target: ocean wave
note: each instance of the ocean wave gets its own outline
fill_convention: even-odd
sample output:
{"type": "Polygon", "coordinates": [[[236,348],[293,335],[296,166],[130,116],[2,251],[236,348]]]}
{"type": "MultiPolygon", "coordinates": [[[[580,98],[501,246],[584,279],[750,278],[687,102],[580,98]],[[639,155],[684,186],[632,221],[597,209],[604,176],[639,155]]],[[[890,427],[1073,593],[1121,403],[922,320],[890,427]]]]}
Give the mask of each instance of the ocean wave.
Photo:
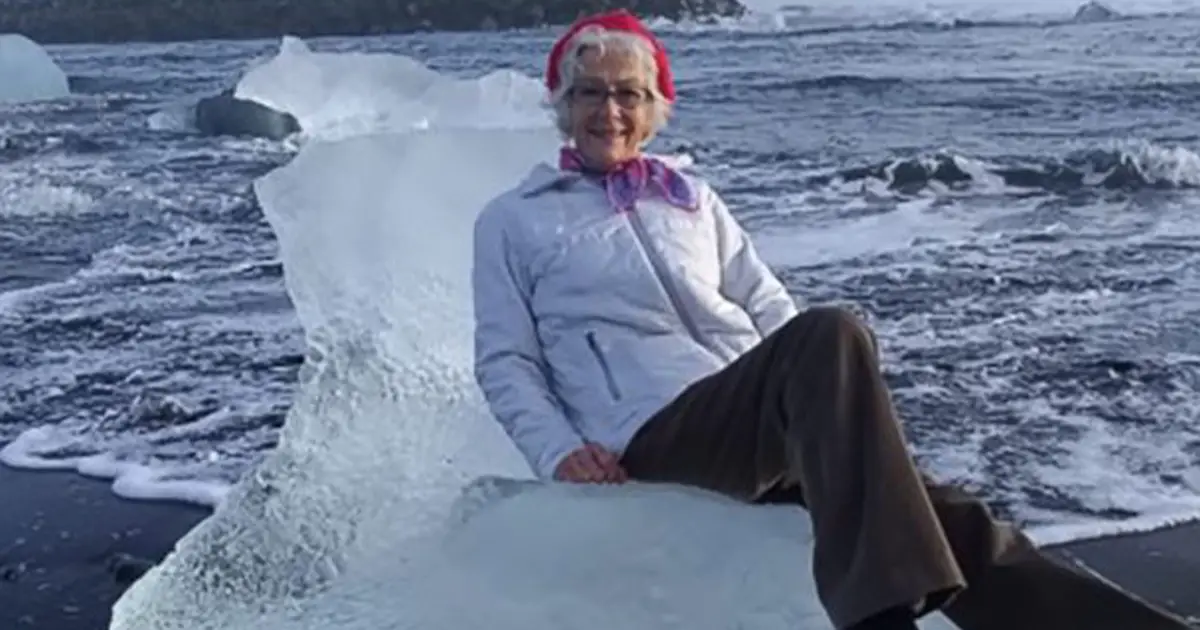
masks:
{"type": "Polygon", "coordinates": [[[1020,195],[1052,193],[1067,194],[1086,190],[1122,192],[1190,189],[1200,187],[1200,155],[1190,149],[1144,143],[1127,148],[1077,150],[1060,157],[1011,158],[1002,160],[985,160],[948,152],[915,157],[895,158],[863,166],[839,169],[834,172],[810,177],[808,181],[811,186],[869,186],[899,195],[914,195],[929,191],[966,194],[993,193],[1020,195]]]}
{"type": "Polygon", "coordinates": [[[1052,6],[1034,7],[1019,4],[1009,7],[996,3],[934,7],[929,5],[898,3],[866,3],[856,7],[830,6],[821,3],[775,6],[752,1],[747,3],[750,10],[741,17],[704,18],[673,22],[664,18],[653,21],[657,28],[681,34],[733,33],[743,37],[816,37],[840,34],[905,32],[920,33],[992,29],[1040,29],[1090,25],[1098,23],[1134,23],[1142,21],[1179,18],[1194,18],[1200,15],[1200,6],[1180,9],[1163,3],[1128,8],[1118,11],[1098,2],[1086,2],[1073,6],[1052,6]]]}
{"type": "Polygon", "coordinates": [[[86,132],[78,131],[67,131],[60,133],[47,133],[43,131],[26,130],[19,132],[11,132],[0,135],[0,163],[5,163],[42,156],[58,154],[99,154],[116,148],[113,144],[86,132]]]}

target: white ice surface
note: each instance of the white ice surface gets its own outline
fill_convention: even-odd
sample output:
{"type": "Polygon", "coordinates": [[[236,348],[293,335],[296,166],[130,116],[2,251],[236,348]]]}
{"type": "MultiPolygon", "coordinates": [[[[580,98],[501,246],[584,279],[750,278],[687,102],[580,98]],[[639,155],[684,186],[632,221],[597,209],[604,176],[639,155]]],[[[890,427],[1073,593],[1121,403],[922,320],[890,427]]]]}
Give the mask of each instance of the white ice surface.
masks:
{"type": "Polygon", "coordinates": [[[42,47],[22,34],[0,34],[0,103],[15,103],[58,98],[69,95],[69,90],[67,76],[42,47]]]}
{"type": "Polygon", "coordinates": [[[307,138],[334,139],[367,132],[455,126],[484,127],[540,127],[545,125],[545,113],[539,106],[545,99],[541,85],[513,71],[498,71],[476,79],[457,79],[437,73],[410,57],[380,53],[314,53],[302,39],[284,36],[277,55],[247,71],[235,87],[235,96],[293,115],[307,138]]]}

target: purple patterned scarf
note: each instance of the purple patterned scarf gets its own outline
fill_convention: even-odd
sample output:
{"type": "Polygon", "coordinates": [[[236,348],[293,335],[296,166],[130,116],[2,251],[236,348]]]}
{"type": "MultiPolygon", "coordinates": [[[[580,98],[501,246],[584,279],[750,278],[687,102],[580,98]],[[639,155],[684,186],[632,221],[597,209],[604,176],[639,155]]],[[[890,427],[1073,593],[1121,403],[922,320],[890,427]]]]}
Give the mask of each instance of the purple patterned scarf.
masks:
{"type": "MultiPolygon", "coordinates": [[[[603,174],[603,184],[610,202],[618,212],[634,210],[636,202],[650,191],[656,192],[672,205],[690,211],[696,211],[699,205],[696,192],[682,174],[655,158],[639,157],[603,174]]],[[[587,173],[582,157],[576,149],[563,147],[560,153],[559,169],[587,173]]]]}

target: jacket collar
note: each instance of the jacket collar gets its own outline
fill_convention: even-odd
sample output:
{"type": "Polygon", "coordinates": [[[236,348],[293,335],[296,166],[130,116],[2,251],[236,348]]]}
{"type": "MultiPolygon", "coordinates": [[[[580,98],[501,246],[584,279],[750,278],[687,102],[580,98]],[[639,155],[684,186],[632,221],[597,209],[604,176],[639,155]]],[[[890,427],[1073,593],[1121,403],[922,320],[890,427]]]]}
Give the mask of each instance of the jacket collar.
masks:
{"type": "MultiPolygon", "coordinates": [[[[552,190],[565,190],[585,178],[582,174],[572,171],[564,171],[546,162],[541,162],[536,165],[518,186],[518,192],[522,197],[531,198],[552,190]]],[[[685,154],[667,155],[646,153],[646,157],[659,160],[672,169],[681,170],[687,169],[694,164],[694,159],[690,156],[685,154]]]]}

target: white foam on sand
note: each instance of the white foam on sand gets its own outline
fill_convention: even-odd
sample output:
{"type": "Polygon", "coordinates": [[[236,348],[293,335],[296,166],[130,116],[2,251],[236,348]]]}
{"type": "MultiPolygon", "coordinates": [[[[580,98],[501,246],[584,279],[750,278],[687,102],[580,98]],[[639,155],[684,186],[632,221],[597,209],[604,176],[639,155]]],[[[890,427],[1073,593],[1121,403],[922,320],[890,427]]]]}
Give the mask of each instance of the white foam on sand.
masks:
{"type": "Polygon", "coordinates": [[[44,48],[23,35],[0,33],[0,103],[16,103],[64,97],[69,94],[68,78],[63,71],[54,61],[44,48]]]}
{"type": "Polygon", "coordinates": [[[488,199],[516,182],[536,161],[552,155],[558,140],[546,120],[540,129],[445,129],[374,134],[307,144],[294,161],[258,181],[255,190],[280,243],[286,282],[310,345],[298,393],[277,448],[229,493],[214,515],[181,540],[175,552],[126,592],[114,608],[113,630],[361,628],[456,629],[591,628],[601,624],[643,628],[829,628],[809,576],[811,545],[806,516],[797,509],[751,507],[695,491],[629,485],[615,489],[530,484],[528,468],[486,411],[473,382],[469,279],[473,218],[488,199]],[[501,479],[472,484],[472,480],[494,475],[501,479]]]}
{"type": "Polygon", "coordinates": [[[229,489],[223,484],[190,479],[172,479],[167,470],[122,460],[110,453],[82,457],[46,458],[35,454],[43,442],[57,443],[58,437],[54,426],[42,426],[25,431],[0,450],[0,463],[16,468],[28,470],[72,470],[82,475],[98,479],[111,480],[113,493],[124,498],[139,500],[172,500],[214,507],[220,504],[229,489]]]}

